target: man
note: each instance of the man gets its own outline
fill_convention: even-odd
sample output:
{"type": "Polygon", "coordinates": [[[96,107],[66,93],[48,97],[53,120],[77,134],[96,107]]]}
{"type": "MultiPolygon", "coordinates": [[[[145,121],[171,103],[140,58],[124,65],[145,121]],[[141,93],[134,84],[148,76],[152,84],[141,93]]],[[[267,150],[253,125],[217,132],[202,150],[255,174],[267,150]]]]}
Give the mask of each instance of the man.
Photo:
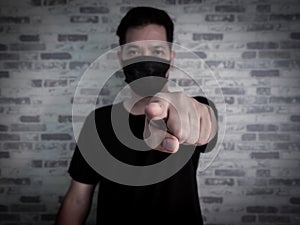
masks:
{"type": "MultiPolygon", "coordinates": [[[[202,219],[197,189],[196,174],[200,152],[204,152],[208,142],[216,142],[217,132],[216,111],[208,105],[208,100],[202,97],[195,98],[189,97],[182,93],[168,93],[164,78],[168,77],[169,68],[173,65],[174,56],[170,44],[173,40],[173,23],[169,16],[163,10],[147,7],[137,7],[130,10],[122,20],[117,31],[119,38],[120,45],[124,45],[119,53],[119,57],[126,79],[132,90],[132,97],[114,106],[119,111],[128,115],[130,127],[135,136],[145,141],[145,146],[150,146],[152,150],[145,152],[133,150],[119,141],[113,130],[111,120],[112,106],[108,106],[97,109],[94,114],[98,133],[109,153],[119,160],[130,165],[143,166],[152,165],[182,151],[192,151],[188,148],[193,146],[192,156],[182,168],[172,176],[162,181],[147,185],[126,185],[108,179],[95,171],[82,156],[84,150],[76,148],[70,165],[69,172],[72,178],[72,182],[65,196],[56,219],[56,225],[77,225],[84,223],[88,215],[95,187],[99,182],[99,190],[97,214],[97,224],[113,224],[120,222],[127,224],[179,223],[190,224],[202,224],[202,219]],[[147,78],[156,77],[157,84],[149,88],[152,84],[147,78]],[[146,78],[146,83],[141,89],[142,82],[135,85],[139,78],[146,78]],[[166,130],[159,125],[159,121],[164,121],[166,130]]],[[[157,173],[164,173],[158,169],[157,173]]],[[[139,179],[142,177],[135,177],[132,179],[139,179]]],[[[82,131],[83,134],[90,131],[82,131]]]]}

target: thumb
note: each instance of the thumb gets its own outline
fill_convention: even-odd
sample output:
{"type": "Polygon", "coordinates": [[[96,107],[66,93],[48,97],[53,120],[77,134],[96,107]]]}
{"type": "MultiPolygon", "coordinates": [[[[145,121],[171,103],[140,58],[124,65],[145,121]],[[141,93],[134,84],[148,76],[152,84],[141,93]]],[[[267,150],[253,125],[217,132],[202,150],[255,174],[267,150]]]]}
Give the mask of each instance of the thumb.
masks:
{"type": "Polygon", "coordinates": [[[147,119],[151,120],[155,120],[166,119],[168,116],[168,103],[165,101],[159,101],[157,102],[152,102],[148,104],[145,108],[145,114],[147,118],[147,119]]]}

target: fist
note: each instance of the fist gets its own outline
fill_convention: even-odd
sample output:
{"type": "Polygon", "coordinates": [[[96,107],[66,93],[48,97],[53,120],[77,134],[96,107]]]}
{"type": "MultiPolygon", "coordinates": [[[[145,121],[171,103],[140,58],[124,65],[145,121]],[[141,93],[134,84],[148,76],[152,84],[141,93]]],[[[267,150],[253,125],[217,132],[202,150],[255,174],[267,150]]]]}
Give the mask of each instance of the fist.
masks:
{"type": "Polygon", "coordinates": [[[217,121],[214,112],[210,106],[199,102],[195,99],[186,95],[182,92],[166,93],[160,92],[153,97],[145,108],[145,114],[146,116],[144,132],[144,139],[148,146],[152,148],[163,152],[174,153],[178,151],[180,144],[201,145],[207,144],[215,135],[217,130],[217,121]]]}

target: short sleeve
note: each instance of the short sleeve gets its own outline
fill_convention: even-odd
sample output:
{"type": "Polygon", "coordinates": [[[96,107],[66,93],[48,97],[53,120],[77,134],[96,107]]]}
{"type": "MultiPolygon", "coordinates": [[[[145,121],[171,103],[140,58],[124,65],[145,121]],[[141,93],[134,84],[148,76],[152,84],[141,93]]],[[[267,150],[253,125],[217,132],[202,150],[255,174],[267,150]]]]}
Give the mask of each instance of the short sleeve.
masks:
{"type": "MultiPolygon", "coordinates": [[[[70,164],[68,171],[73,180],[77,181],[81,183],[90,184],[97,184],[100,180],[101,176],[88,164],[82,155],[77,144],[74,151],[70,164]]],[[[82,128],[79,139],[80,138],[82,134],[82,132],[87,132],[87,130],[82,128]]]]}
{"type": "Polygon", "coordinates": [[[68,171],[73,180],[74,180],[81,183],[90,184],[96,185],[99,181],[100,179],[100,175],[90,167],[81,154],[77,146],[76,146],[68,171]]]}

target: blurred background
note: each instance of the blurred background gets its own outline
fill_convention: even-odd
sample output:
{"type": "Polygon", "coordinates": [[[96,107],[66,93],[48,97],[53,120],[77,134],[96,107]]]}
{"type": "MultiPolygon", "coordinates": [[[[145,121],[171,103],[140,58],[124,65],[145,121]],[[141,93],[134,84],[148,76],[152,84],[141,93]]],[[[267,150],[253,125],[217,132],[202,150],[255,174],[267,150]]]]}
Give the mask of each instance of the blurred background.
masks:
{"type": "MultiPolygon", "coordinates": [[[[217,107],[225,102],[227,110],[220,112],[220,120],[227,125],[217,157],[207,169],[198,173],[200,202],[205,225],[254,224],[260,225],[281,224],[300,224],[300,51],[300,0],[164,0],[160,1],[122,0],[0,0],[0,225],[40,225],[53,224],[58,208],[70,182],[67,171],[75,144],[72,122],[83,121],[85,115],[72,115],[72,106],[76,87],[82,75],[89,65],[101,55],[119,44],[115,32],[121,19],[130,8],[136,6],[152,6],[166,10],[175,22],[175,43],[192,50],[202,61],[197,68],[201,71],[212,71],[218,82],[218,86],[200,72],[197,81],[204,89],[208,87],[217,107]]],[[[96,105],[105,105],[113,102],[114,90],[123,85],[123,78],[121,74],[101,92],[96,105]]],[[[171,77],[174,85],[197,96],[194,83],[184,77],[171,77]]],[[[96,101],[93,97],[98,90],[93,88],[80,88],[78,103],[84,105],[96,101]]],[[[187,59],[185,54],[177,53],[182,68],[191,68],[194,64],[187,59]]],[[[87,224],[95,224],[95,200],[87,224]]]]}

